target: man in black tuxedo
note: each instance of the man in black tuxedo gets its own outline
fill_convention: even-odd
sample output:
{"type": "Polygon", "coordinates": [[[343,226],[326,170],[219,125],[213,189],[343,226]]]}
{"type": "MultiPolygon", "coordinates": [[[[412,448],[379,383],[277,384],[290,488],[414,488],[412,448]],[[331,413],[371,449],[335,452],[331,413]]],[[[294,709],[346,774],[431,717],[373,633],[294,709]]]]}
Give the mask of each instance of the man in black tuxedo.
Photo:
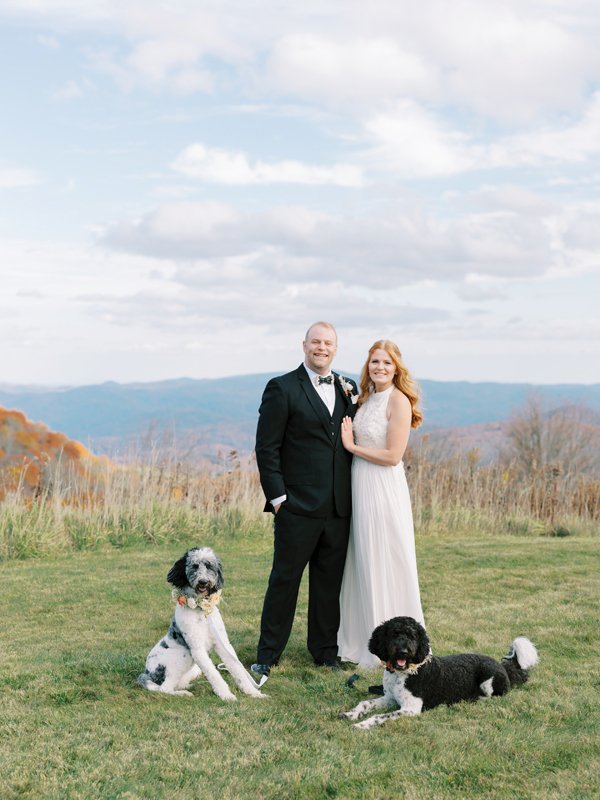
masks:
{"type": "Polygon", "coordinates": [[[318,322],[309,327],[303,345],[305,360],[298,369],[269,381],[262,396],[256,439],[256,455],[261,483],[267,502],[264,510],[274,512],[274,558],[263,608],[256,663],[251,668],[255,673],[267,676],[285,648],[291,631],[300,583],[305,567],[309,566],[308,648],[317,665],[340,667],[337,658],[337,634],[340,619],[339,598],[348,540],[351,509],[351,455],[342,446],[340,431],[342,418],[355,412],[351,397],[357,393],[355,382],[332,373],[330,368],[337,349],[337,334],[330,323],[318,322]]]}

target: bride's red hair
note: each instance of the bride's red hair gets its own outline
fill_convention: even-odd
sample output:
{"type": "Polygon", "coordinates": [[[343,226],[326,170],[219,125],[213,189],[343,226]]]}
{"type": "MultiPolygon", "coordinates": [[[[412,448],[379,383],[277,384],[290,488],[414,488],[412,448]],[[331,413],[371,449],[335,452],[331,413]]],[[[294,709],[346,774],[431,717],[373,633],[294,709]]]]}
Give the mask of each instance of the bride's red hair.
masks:
{"type": "Polygon", "coordinates": [[[418,407],[420,398],[417,384],[411,377],[403,362],[401,353],[397,345],[390,340],[378,340],[370,347],[367,359],[362,369],[359,384],[360,391],[358,405],[362,405],[374,390],[374,384],[369,375],[369,363],[374,351],[380,349],[387,352],[395,366],[396,372],[392,382],[408,399],[411,405],[412,412],[411,427],[416,428],[422,424],[422,414],[418,407]]]}

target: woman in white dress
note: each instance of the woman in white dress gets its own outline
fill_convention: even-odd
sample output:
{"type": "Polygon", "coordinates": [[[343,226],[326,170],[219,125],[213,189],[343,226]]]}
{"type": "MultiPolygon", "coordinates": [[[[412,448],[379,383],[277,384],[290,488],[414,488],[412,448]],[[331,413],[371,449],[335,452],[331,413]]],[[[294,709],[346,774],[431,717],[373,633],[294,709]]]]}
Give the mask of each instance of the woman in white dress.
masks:
{"type": "Polygon", "coordinates": [[[359,405],[354,422],[347,416],[342,423],[342,440],[345,448],[353,453],[352,476],[352,520],[341,594],[341,623],[338,635],[338,650],[340,658],[369,668],[379,665],[379,659],[368,651],[368,642],[375,627],[393,616],[412,616],[424,625],[418,581],[411,503],[402,460],[411,430],[421,424],[417,389],[402,361],[398,347],[390,340],[379,340],[372,345],[361,375],[359,405]]]}

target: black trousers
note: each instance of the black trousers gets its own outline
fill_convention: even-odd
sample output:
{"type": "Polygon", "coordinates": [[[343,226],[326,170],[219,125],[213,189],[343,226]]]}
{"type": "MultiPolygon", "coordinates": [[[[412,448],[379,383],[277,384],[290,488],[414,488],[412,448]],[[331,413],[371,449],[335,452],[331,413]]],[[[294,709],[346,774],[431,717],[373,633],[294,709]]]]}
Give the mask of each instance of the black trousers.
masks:
{"type": "Polygon", "coordinates": [[[283,505],[274,518],[274,557],[261,617],[261,629],[257,652],[257,662],[270,665],[278,661],[288,641],[292,627],[303,570],[309,565],[308,649],[316,662],[333,660],[337,655],[337,636],[340,620],[339,598],[348,542],[350,517],[340,517],[334,514],[324,518],[311,518],[290,513],[283,505]]]}

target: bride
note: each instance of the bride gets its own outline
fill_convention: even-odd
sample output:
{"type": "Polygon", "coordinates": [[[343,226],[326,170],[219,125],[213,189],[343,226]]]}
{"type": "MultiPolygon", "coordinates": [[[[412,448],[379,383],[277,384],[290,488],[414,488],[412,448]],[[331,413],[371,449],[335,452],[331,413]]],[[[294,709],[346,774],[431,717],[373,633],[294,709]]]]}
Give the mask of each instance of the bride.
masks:
{"type": "Polygon", "coordinates": [[[342,660],[355,662],[364,667],[379,666],[379,659],[368,651],[368,643],[374,627],[395,616],[411,616],[424,625],[419,589],[411,505],[402,459],[408,442],[410,430],[422,424],[417,389],[402,361],[398,346],[388,340],[379,340],[373,344],[361,373],[359,407],[353,421],[348,417],[344,418],[341,433],[343,445],[354,456],[352,466],[352,520],[340,600],[341,623],[338,635],[338,652],[342,660]]]}

